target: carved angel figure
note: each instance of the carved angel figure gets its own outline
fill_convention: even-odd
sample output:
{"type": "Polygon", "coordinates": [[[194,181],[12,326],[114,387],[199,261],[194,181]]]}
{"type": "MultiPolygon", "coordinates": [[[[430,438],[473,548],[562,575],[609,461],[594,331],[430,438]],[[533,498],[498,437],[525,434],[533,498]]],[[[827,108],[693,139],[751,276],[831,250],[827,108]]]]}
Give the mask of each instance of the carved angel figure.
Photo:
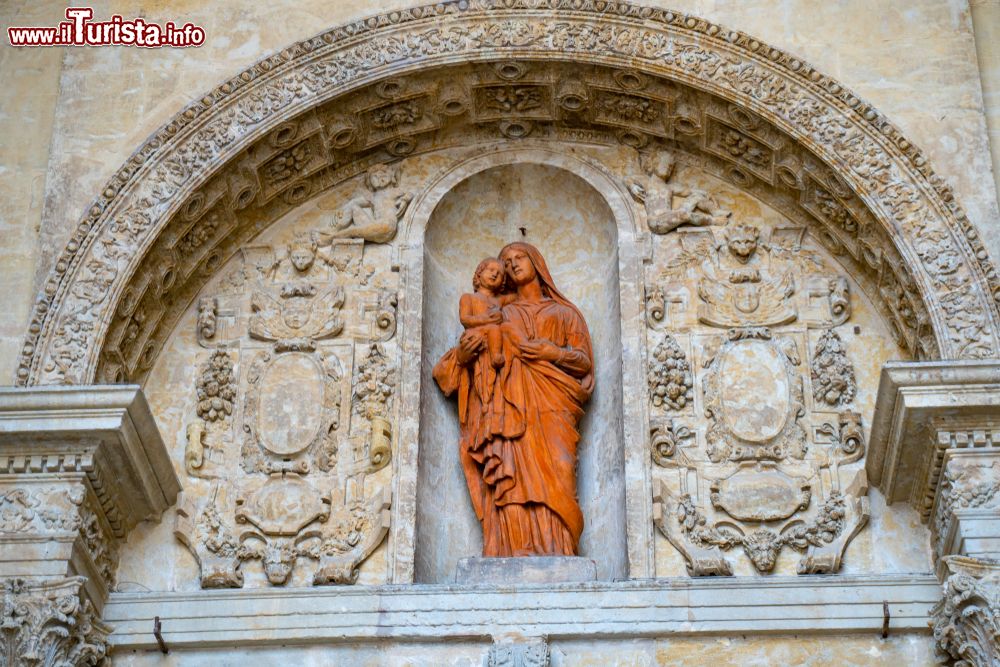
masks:
{"type": "Polygon", "coordinates": [[[632,181],[628,186],[630,192],[636,200],[645,205],[649,230],[656,234],[666,234],[683,225],[704,226],[726,224],[732,212],[722,209],[714,198],[702,190],[690,189],[668,183],[675,170],[675,159],[671,153],[663,151],[658,153],[645,153],[640,155],[640,164],[646,175],[645,182],[632,181]]]}
{"type": "Polygon", "coordinates": [[[359,238],[374,243],[387,243],[395,237],[399,220],[401,219],[413,197],[412,193],[402,193],[397,188],[399,173],[398,165],[376,164],[369,169],[365,176],[364,183],[368,192],[354,197],[347,202],[335,213],[331,231],[318,232],[320,241],[324,245],[328,245],[335,239],[359,238]]]}

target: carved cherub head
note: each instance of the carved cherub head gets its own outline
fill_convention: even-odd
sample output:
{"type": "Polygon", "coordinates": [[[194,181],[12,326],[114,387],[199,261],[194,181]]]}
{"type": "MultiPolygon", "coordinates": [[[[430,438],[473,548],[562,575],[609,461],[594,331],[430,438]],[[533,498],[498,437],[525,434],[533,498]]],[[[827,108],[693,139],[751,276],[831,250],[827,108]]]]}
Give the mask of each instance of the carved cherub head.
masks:
{"type": "Polygon", "coordinates": [[[741,263],[746,264],[751,258],[757,250],[759,239],[759,229],[753,225],[743,224],[738,224],[727,229],[725,233],[727,246],[731,254],[741,263]]]}
{"type": "Polygon", "coordinates": [[[473,289],[478,292],[481,287],[485,287],[495,294],[502,293],[506,278],[506,274],[503,265],[500,260],[494,257],[488,257],[480,262],[475,271],[473,278],[473,289]]]}
{"type": "Polygon", "coordinates": [[[395,186],[398,182],[399,169],[397,165],[389,164],[376,164],[369,168],[365,177],[365,184],[372,192],[392,186],[395,186]]]}
{"type": "Polygon", "coordinates": [[[315,260],[318,248],[316,240],[310,235],[300,234],[295,236],[289,244],[288,248],[289,258],[295,270],[301,273],[307,272],[312,266],[315,260]]]}
{"type": "Polygon", "coordinates": [[[675,160],[673,154],[667,151],[640,153],[640,165],[647,174],[665,182],[671,178],[675,168],[675,160]]]}

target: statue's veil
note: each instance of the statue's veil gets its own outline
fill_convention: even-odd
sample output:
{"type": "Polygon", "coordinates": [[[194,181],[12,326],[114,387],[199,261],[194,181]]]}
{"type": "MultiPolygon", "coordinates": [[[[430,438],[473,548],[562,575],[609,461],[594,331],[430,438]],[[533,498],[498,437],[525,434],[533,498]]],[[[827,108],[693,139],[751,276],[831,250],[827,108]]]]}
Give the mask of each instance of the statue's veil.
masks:
{"type": "MultiPolygon", "coordinates": [[[[518,249],[526,253],[532,262],[541,283],[544,294],[561,304],[570,308],[577,314],[587,335],[587,341],[591,340],[586,321],[578,307],[562,294],[556,286],[542,254],[535,246],[525,242],[512,242],[503,247],[498,255],[501,260],[504,253],[509,249],[518,249]]],[[[593,368],[593,353],[589,344],[587,350],[591,363],[593,368]]],[[[585,383],[592,382],[593,370],[586,378],[585,383]]]]}

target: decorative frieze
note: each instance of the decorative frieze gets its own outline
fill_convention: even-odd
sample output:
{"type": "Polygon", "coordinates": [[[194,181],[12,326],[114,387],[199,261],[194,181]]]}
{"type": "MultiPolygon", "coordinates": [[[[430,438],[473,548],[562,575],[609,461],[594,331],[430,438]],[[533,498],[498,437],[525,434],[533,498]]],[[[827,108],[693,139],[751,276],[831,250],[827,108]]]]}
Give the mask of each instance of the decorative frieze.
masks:
{"type": "Polygon", "coordinates": [[[547,641],[543,640],[499,641],[490,647],[485,663],[487,667],[550,667],[550,650],[547,641]]]}

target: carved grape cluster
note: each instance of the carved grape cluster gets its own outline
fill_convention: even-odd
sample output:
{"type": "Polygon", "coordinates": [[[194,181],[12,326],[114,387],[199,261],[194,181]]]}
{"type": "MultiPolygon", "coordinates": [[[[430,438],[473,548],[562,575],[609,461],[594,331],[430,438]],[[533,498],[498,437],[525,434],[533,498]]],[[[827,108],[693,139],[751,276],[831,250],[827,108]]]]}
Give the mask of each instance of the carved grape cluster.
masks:
{"type": "Polygon", "coordinates": [[[856,381],[853,367],[846,354],[846,347],[837,333],[829,329],[819,339],[811,366],[814,400],[819,403],[834,407],[845,405],[853,400],[857,392],[856,381]]]}
{"type": "Polygon", "coordinates": [[[233,404],[236,392],[235,381],[233,373],[233,362],[228,354],[220,350],[215,352],[203,369],[198,381],[197,390],[198,400],[197,415],[207,422],[213,422],[223,419],[232,414],[233,404]]]}
{"type": "Polygon", "coordinates": [[[389,364],[384,351],[380,345],[373,343],[367,356],[358,367],[354,382],[353,399],[354,411],[370,420],[375,417],[385,418],[388,414],[390,407],[390,400],[396,385],[396,372],[389,364]]]}
{"type": "Polygon", "coordinates": [[[666,406],[670,409],[681,410],[693,399],[693,378],[690,366],[682,350],[674,338],[668,334],[654,349],[648,375],[648,381],[652,404],[657,407],[666,406]]]}

